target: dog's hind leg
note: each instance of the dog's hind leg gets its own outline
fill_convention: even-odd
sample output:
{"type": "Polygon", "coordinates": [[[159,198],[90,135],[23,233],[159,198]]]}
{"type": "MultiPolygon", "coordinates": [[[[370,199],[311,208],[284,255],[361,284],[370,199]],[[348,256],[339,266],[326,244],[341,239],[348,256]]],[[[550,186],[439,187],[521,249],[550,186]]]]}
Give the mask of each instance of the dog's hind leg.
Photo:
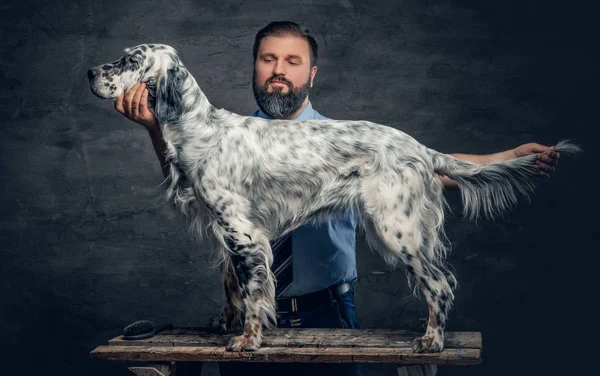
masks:
{"type": "Polygon", "coordinates": [[[275,294],[275,288],[273,275],[270,269],[272,262],[272,253],[268,238],[263,231],[250,222],[247,217],[250,205],[246,199],[225,190],[213,188],[210,192],[206,192],[206,204],[212,214],[214,219],[212,227],[217,238],[225,248],[224,262],[230,263],[237,283],[243,304],[244,314],[244,327],[243,334],[232,338],[227,345],[227,351],[248,351],[257,350],[260,346],[262,338],[262,325],[271,328],[276,327],[275,294]]]}
{"type": "Polygon", "coordinates": [[[444,272],[427,260],[421,257],[418,257],[406,266],[413,279],[417,281],[427,301],[429,314],[427,328],[425,333],[422,337],[416,338],[412,348],[416,352],[439,352],[443,350],[444,346],[444,332],[449,311],[454,297],[451,286],[444,272]]]}
{"type": "Polygon", "coordinates": [[[406,169],[395,178],[393,172],[384,175],[384,179],[369,182],[362,190],[364,213],[363,223],[369,245],[378,251],[389,265],[395,265],[398,260],[404,262],[410,281],[419,285],[428,303],[429,313],[428,327],[424,336],[416,339],[413,348],[415,352],[438,352],[443,350],[446,319],[454,297],[452,290],[457,284],[452,274],[444,264],[445,250],[440,238],[443,221],[443,200],[440,187],[430,181],[427,175],[420,174],[418,169],[406,169]]]}

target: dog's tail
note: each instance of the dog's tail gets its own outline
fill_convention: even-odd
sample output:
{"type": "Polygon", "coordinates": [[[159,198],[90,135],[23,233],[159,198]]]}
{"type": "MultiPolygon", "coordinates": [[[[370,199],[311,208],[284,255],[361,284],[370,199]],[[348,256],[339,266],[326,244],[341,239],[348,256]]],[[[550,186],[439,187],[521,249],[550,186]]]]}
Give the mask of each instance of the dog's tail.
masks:
{"type": "MultiPolygon", "coordinates": [[[[447,176],[457,182],[461,192],[464,209],[464,215],[470,219],[478,218],[482,212],[487,218],[492,218],[517,204],[517,193],[529,198],[535,186],[535,179],[539,179],[539,169],[533,168],[540,152],[523,157],[520,157],[503,162],[480,165],[456,159],[446,154],[435,152],[433,159],[435,172],[447,176]]],[[[581,151],[580,147],[567,140],[558,143],[553,150],[562,154],[574,154],[581,151]]]]}

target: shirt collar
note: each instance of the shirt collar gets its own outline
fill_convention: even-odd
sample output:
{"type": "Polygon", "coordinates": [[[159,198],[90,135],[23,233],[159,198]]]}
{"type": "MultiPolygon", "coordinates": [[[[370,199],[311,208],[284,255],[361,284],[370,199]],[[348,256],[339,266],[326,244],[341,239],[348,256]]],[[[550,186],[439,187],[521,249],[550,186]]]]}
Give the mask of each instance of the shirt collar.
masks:
{"type": "MultiPolygon", "coordinates": [[[[310,101],[311,100],[309,100],[306,107],[305,108],[300,114],[293,119],[291,120],[308,120],[315,119],[315,112],[310,101]]],[[[270,117],[261,110],[259,108],[257,115],[258,117],[268,119],[273,119],[270,117]]]]}

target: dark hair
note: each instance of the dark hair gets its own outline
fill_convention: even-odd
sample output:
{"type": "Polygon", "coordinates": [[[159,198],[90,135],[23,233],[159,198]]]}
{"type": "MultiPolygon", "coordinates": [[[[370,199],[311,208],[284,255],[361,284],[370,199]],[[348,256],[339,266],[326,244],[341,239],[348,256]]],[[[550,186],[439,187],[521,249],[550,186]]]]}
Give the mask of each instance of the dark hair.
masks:
{"type": "Polygon", "coordinates": [[[254,62],[256,60],[260,44],[265,37],[270,36],[275,36],[290,35],[302,38],[308,42],[309,46],[311,67],[316,65],[318,56],[318,46],[316,41],[309,33],[308,29],[301,25],[290,21],[278,21],[270,23],[256,33],[253,49],[254,62]]]}

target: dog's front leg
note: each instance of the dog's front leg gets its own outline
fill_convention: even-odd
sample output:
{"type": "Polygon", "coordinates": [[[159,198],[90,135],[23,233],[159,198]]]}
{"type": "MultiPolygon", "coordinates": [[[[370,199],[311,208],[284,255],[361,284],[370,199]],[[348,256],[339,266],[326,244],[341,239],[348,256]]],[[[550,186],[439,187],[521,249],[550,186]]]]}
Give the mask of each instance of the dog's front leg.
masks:
{"type": "Polygon", "coordinates": [[[225,300],[224,305],[218,319],[211,319],[209,323],[208,330],[218,333],[226,334],[232,331],[235,331],[241,328],[244,309],[242,298],[232,263],[228,260],[222,264],[221,269],[225,300]]]}
{"type": "Polygon", "coordinates": [[[265,232],[258,228],[246,215],[250,210],[251,203],[248,199],[212,183],[208,182],[201,187],[205,202],[214,219],[211,225],[215,233],[216,237],[224,248],[224,261],[231,264],[243,304],[244,316],[244,327],[243,334],[232,338],[227,345],[227,351],[249,351],[256,350],[260,347],[262,336],[262,325],[271,328],[276,327],[275,292],[275,287],[273,275],[270,269],[273,259],[268,237],[265,232]]]}
{"type": "Polygon", "coordinates": [[[258,242],[246,234],[230,233],[226,238],[230,252],[230,258],[238,285],[244,308],[244,327],[243,334],[232,338],[227,345],[227,351],[252,351],[260,348],[262,337],[262,326],[273,327],[275,320],[274,291],[274,282],[270,269],[271,251],[267,241],[258,242]]]}

